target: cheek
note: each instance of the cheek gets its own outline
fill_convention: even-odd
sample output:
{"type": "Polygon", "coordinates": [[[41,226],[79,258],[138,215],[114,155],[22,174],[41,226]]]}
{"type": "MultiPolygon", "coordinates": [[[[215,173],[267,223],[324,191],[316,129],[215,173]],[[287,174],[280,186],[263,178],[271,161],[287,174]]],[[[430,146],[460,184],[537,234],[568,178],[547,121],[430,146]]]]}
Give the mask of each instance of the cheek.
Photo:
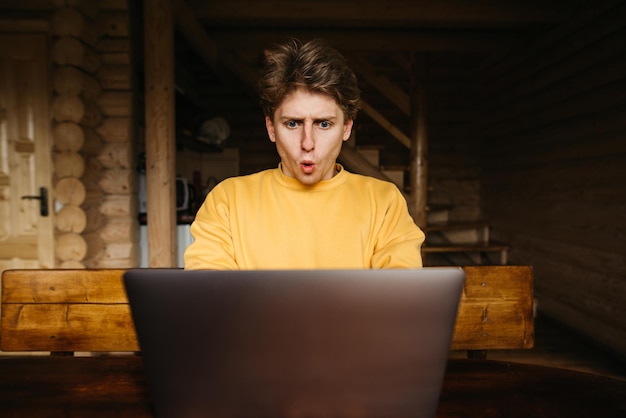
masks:
{"type": "Polygon", "coordinates": [[[276,148],[278,152],[281,156],[285,156],[291,152],[295,145],[294,141],[290,141],[290,138],[283,135],[279,133],[279,134],[275,136],[274,141],[276,148]]]}

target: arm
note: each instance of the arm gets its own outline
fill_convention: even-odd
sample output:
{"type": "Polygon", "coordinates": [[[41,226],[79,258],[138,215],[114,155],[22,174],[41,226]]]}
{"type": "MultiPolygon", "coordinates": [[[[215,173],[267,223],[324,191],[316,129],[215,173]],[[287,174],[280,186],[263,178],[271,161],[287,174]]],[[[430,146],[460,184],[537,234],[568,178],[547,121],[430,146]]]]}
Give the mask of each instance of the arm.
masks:
{"type": "Polygon", "coordinates": [[[194,240],[185,251],[184,258],[185,269],[203,269],[226,270],[238,269],[234,254],[234,249],[230,224],[228,200],[220,187],[215,187],[208,196],[199,210],[194,221],[191,226],[191,234],[194,240]]]}
{"type": "Polygon", "coordinates": [[[372,256],[372,268],[422,268],[421,247],[426,236],[414,222],[408,211],[406,201],[398,189],[394,187],[394,191],[388,195],[388,203],[376,241],[375,250],[372,256]]]}

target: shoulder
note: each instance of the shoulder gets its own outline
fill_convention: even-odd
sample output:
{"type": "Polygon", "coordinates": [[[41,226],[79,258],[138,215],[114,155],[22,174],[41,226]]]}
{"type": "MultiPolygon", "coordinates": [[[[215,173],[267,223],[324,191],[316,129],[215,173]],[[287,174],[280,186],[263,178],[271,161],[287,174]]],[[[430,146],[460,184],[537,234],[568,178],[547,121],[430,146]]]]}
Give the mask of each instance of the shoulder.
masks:
{"type": "Polygon", "coordinates": [[[256,200],[263,195],[272,176],[272,169],[263,171],[247,175],[236,176],[227,178],[219,182],[206,196],[203,204],[198,212],[198,216],[202,217],[201,215],[205,209],[212,208],[211,210],[215,210],[228,212],[243,200],[248,201],[252,201],[256,200]]]}
{"type": "Polygon", "coordinates": [[[227,178],[222,181],[215,186],[214,190],[220,191],[227,190],[240,189],[253,188],[263,183],[271,180],[273,176],[273,171],[276,169],[269,169],[251,174],[238,176],[227,178]]]}

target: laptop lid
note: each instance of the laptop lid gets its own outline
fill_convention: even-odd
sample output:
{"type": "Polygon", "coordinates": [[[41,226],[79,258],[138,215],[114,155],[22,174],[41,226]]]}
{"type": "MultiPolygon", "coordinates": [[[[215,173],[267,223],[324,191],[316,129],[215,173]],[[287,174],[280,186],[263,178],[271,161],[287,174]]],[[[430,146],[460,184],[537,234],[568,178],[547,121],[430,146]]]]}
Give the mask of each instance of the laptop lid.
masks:
{"type": "Polygon", "coordinates": [[[191,271],[176,269],[139,269],[126,272],[124,278],[155,409],[158,417],[351,417],[435,417],[464,278],[461,268],[424,268],[415,270],[191,271]]]}

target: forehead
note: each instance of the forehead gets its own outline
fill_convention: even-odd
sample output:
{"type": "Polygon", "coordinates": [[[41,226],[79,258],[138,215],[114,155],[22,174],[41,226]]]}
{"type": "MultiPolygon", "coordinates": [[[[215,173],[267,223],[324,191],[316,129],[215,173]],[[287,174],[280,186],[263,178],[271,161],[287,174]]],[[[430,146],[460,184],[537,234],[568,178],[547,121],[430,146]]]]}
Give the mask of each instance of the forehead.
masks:
{"type": "Polygon", "coordinates": [[[299,117],[314,116],[337,117],[342,114],[342,110],[333,97],[329,95],[312,91],[304,88],[298,88],[286,96],[276,109],[275,116],[280,117],[299,117]]]}

